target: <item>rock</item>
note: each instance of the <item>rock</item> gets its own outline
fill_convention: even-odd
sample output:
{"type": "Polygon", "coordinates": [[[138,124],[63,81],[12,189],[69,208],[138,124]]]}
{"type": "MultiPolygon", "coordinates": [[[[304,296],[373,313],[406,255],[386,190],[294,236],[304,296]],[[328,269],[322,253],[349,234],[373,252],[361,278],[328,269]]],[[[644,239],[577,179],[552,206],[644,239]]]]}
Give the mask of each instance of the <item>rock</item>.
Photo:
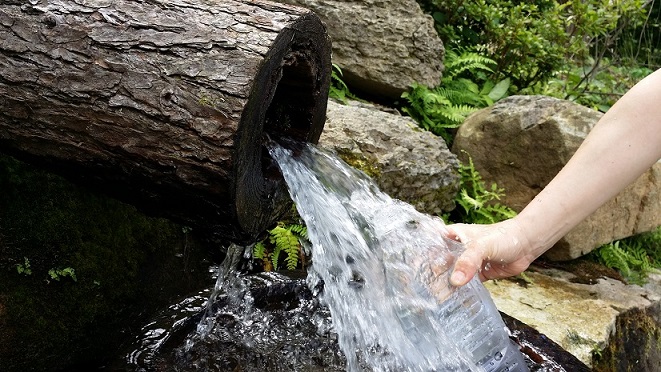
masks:
{"type": "MultiPolygon", "coordinates": [[[[292,272],[284,273],[269,272],[241,276],[242,285],[234,287],[250,291],[251,296],[236,295],[232,300],[225,296],[216,297],[212,306],[216,315],[212,315],[215,336],[201,340],[197,331],[199,322],[205,313],[206,298],[197,294],[169,307],[141,328],[141,333],[118,362],[105,368],[112,371],[151,371],[174,370],[189,371],[193,365],[198,369],[218,371],[310,371],[339,372],[347,370],[345,354],[339,348],[337,335],[331,326],[332,320],[328,308],[318,300],[313,292],[322,290],[323,284],[311,291],[303,277],[291,277],[292,272]],[[263,319],[268,318],[268,337],[257,337],[250,342],[245,342],[246,336],[264,334],[263,319]],[[140,355],[140,358],[124,358],[128,355],[140,355]],[[213,361],[213,369],[208,366],[213,361]]],[[[583,363],[542,334],[506,314],[502,314],[505,324],[515,335],[514,342],[521,345],[531,371],[584,372],[590,371],[583,363]]],[[[213,287],[213,282],[209,282],[208,293],[213,287]]]]}
{"type": "Polygon", "coordinates": [[[649,284],[643,287],[636,285],[627,285],[615,279],[604,277],[595,279],[594,284],[576,283],[578,277],[570,272],[554,268],[543,268],[532,266],[525,276],[531,281],[522,285],[519,281],[509,279],[484,282],[499,310],[510,315],[527,324],[557,343],[588,366],[603,365],[615,360],[621,365],[654,364],[656,368],[646,369],[639,367],[632,369],[608,368],[594,370],[612,371],[619,370],[658,371],[659,365],[658,353],[650,353],[640,350],[636,353],[624,353],[632,347],[624,344],[621,335],[627,334],[646,339],[644,343],[636,343],[637,347],[652,344],[652,349],[657,348],[656,340],[661,340],[661,325],[659,309],[661,275],[652,276],[649,284]],[[641,328],[645,331],[645,335],[639,335],[641,328]],[[644,319],[642,323],[631,320],[644,319]]]}
{"type": "MultiPolygon", "coordinates": [[[[573,154],[602,115],[598,112],[571,102],[543,96],[512,96],[498,102],[493,106],[479,111],[469,117],[459,129],[452,150],[462,161],[466,161],[469,153],[477,169],[488,184],[495,182],[505,189],[506,196],[500,201],[518,211],[522,210],[548,183],[560,170],[573,154]]],[[[572,230],[544,256],[553,260],[567,260],[579,257],[606,243],[640,233],[652,230],[661,224],[661,163],[657,163],[654,167],[640,177],[631,185],[572,230]]]]}
{"type": "Polygon", "coordinates": [[[433,19],[428,15],[424,14],[415,0],[391,1],[377,0],[276,0],[281,2],[305,7],[314,11],[326,25],[332,40],[332,60],[342,68],[345,82],[361,91],[374,95],[396,99],[415,82],[432,87],[439,85],[443,69],[444,50],[442,42],[434,29],[433,19]]]}
{"type": "Polygon", "coordinates": [[[661,370],[661,333],[660,327],[661,309],[661,304],[657,303],[644,309],[631,309],[618,316],[616,323],[615,331],[611,336],[608,346],[598,354],[592,370],[598,372],[621,371],[644,371],[655,372],[661,370]]]}
{"type": "Polygon", "coordinates": [[[348,106],[329,101],[327,112],[327,121],[319,142],[320,146],[338,152],[346,162],[366,172],[376,181],[381,190],[393,197],[408,202],[422,212],[434,214],[452,210],[454,206],[454,199],[459,189],[460,177],[458,173],[459,164],[455,155],[451,153],[441,138],[421,129],[409,118],[381,111],[375,106],[364,104],[356,106],[348,106]]]}

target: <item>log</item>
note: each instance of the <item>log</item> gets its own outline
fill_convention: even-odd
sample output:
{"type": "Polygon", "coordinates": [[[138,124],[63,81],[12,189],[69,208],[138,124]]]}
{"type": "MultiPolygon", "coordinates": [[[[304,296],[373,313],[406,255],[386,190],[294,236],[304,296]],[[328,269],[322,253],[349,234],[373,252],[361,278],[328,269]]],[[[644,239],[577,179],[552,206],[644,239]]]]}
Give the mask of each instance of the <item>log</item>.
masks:
{"type": "Polygon", "coordinates": [[[240,244],[252,241],[284,213],[291,203],[284,182],[275,170],[263,145],[265,135],[288,136],[315,144],[323,129],[330,76],[330,40],[320,19],[307,9],[262,1],[222,0],[41,0],[29,1],[7,0],[0,2],[0,150],[81,181],[157,215],[164,216],[191,227],[203,228],[240,244]]]}

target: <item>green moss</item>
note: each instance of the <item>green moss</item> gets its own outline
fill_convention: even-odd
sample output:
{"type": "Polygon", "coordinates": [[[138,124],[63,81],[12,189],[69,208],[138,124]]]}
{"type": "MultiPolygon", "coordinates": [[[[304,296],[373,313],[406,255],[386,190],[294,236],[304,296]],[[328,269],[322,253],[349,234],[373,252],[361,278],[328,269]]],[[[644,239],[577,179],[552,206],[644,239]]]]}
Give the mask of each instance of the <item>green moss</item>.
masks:
{"type": "Polygon", "coordinates": [[[360,170],[366,174],[370,177],[377,180],[380,176],[380,168],[372,161],[368,159],[363,155],[359,155],[347,150],[339,150],[338,155],[348,164],[354,168],[360,170]]]}
{"type": "Polygon", "coordinates": [[[644,309],[633,309],[619,315],[616,322],[615,333],[610,337],[608,345],[603,350],[593,353],[593,371],[599,372],[616,371],[655,371],[661,369],[661,329],[658,317],[661,312],[661,305],[657,304],[652,307],[644,309]]]}
{"type": "Polygon", "coordinates": [[[96,365],[116,353],[119,345],[135,335],[144,319],[175,296],[195,290],[207,279],[207,265],[204,261],[205,254],[187,230],[167,220],[147,217],[133,207],[78,187],[55,175],[34,169],[10,157],[2,156],[0,160],[0,279],[0,340],[5,346],[0,349],[0,370],[59,370],[75,365],[96,365]],[[69,273],[58,280],[53,279],[52,272],[75,273],[75,282],[69,273]],[[30,264],[30,274],[19,273],[17,266],[30,264]]]}

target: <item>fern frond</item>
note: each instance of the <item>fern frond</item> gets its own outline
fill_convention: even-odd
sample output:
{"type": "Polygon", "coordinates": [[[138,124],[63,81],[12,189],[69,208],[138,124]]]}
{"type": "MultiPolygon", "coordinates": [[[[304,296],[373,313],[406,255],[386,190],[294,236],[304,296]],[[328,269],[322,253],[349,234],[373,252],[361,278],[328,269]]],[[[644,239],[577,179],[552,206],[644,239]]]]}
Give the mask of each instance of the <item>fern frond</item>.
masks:
{"type": "Polygon", "coordinates": [[[271,254],[271,259],[270,261],[273,269],[276,270],[278,269],[278,265],[280,254],[282,250],[282,248],[280,248],[277,246],[276,246],[271,254]]]}
{"type": "Polygon", "coordinates": [[[252,251],[253,259],[262,260],[266,259],[267,258],[266,249],[265,245],[261,242],[257,242],[254,246],[252,251]]]}
{"type": "Polygon", "coordinates": [[[289,226],[289,229],[301,238],[308,239],[307,228],[306,226],[299,224],[293,224],[289,226]]]}
{"type": "Polygon", "coordinates": [[[456,220],[466,223],[475,223],[488,224],[498,222],[515,216],[516,212],[510,208],[501,204],[494,202],[504,196],[504,189],[498,187],[496,183],[492,184],[490,189],[487,189],[481,176],[475,168],[472,158],[469,154],[467,163],[461,164],[459,171],[461,178],[461,189],[455,201],[462,209],[455,209],[454,215],[460,217],[456,220]]]}
{"type": "Polygon", "coordinates": [[[280,253],[283,251],[287,254],[285,261],[289,270],[294,270],[298,263],[299,254],[301,247],[297,236],[293,233],[291,229],[280,226],[277,226],[270,231],[270,240],[275,246],[272,256],[272,260],[275,267],[277,268],[277,264],[280,253]]]}
{"type": "Polygon", "coordinates": [[[460,192],[461,197],[458,201],[467,211],[471,209],[475,209],[476,210],[482,207],[483,205],[484,204],[475,198],[471,197],[466,189],[462,189],[460,192]]]}
{"type": "Polygon", "coordinates": [[[660,272],[661,264],[658,258],[661,253],[661,226],[655,231],[641,234],[620,240],[604,245],[590,253],[589,257],[602,264],[620,272],[625,279],[629,282],[637,284],[644,284],[647,280],[648,273],[656,272],[660,272]]]}
{"type": "Polygon", "coordinates": [[[463,52],[460,56],[455,52],[446,52],[445,67],[447,68],[445,73],[448,78],[453,78],[466,71],[478,71],[493,72],[492,68],[488,66],[494,66],[497,64],[494,60],[474,52],[463,52]]]}
{"type": "Polygon", "coordinates": [[[285,250],[287,254],[285,261],[287,265],[287,270],[295,270],[298,264],[301,251],[301,247],[297,239],[297,244],[295,245],[288,246],[285,250]]]}
{"type": "Polygon", "coordinates": [[[491,105],[496,101],[506,96],[510,85],[509,80],[505,79],[496,83],[488,81],[486,75],[493,72],[492,67],[497,63],[493,60],[474,52],[464,52],[460,54],[451,50],[447,50],[445,62],[446,69],[439,87],[432,89],[416,83],[412,84],[410,91],[401,94],[408,104],[402,110],[411,116],[423,128],[443,137],[450,146],[453,139],[451,132],[446,129],[457,128],[465,120],[468,115],[477,110],[491,105]]]}
{"type": "Polygon", "coordinates": [[[446,119],[457,127],[472,113],[478,110],[478,108],[467,105],[452,105],[450,106],[445,106],[443,110],[439,110],[438,114],[446,119]]]}
{"type": "Polygon", "coordinates": [[[497,222],[496,217],[487,209],[481,209],[483,208],[474,210],[472,219],[473,223],[480,224],[491,224],[497,222]]]}
{"type": "Polygon", "coordinates": [[[599,249],[597,253],[599,257],[606,266],[613,268],[617,270],[625,277],[631,277],[632,271],[628,263],[627,256],[626,252],[620,248],[620,241],[616,241],[616,242],[606,245],[599,249]]]}

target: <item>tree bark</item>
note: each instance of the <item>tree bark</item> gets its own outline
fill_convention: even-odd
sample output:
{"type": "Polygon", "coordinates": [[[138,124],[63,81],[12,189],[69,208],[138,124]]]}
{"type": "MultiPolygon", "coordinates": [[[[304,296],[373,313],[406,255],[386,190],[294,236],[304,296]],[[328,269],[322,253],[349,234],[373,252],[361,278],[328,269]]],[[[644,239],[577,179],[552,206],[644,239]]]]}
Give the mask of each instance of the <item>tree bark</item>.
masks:
{"type": "Polygon", "coordinates": [[[282,214],[290,203],[284,180],[276,173],[262,144],[265,134],[292,136],[302,141],[316,142],[323,128],[330,75],[330,41],[320,20],[306,9],[261,1],[239,0],[143,0],[44,0],[36,1],[0,0],[0,150],[23,158],[91,184],[137,206],[188,225],[211,230],[240,244],[252,241],[282,214]]]}

